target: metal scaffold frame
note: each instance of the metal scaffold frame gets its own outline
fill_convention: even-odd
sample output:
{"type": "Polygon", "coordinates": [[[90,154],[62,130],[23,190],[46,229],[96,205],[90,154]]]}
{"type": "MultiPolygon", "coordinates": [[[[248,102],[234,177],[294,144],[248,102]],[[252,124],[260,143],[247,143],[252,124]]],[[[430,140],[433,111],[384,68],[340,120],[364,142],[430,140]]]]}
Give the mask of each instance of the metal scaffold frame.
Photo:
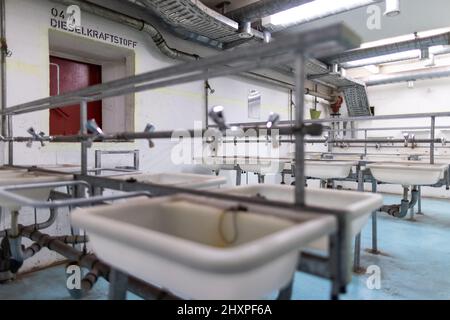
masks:
{"type": "MultiPolygon", "coordinates": [[[[64,107],[75,104],[80,104],[80,135],[66,137],[47,137],[36,135],[32,138],[38,141],[68,141],[81,143],[81,174],[75,176],[76,180],[86,181],[94,187],[128,191],[139,189],[143,192],[148,191],[153,195],[180,193],[187,193],[202,196],[213,197],[245,203],[260,203],[266,205],[323,214],[334,214],[338,222],[338,231],[330,237],[329,250],[331,256],[327,259],[313,255],[302,261],[304,269],[333,281],[332,297],[337,298],[340,292],[345,292],[348,266],[347,257],[349,253],[342,240],[346,229],[342,210],[326,210],[305,205],[304,196],[305,188],[304,165],[304,135],[309,132],[303,117],[304,108],[305,58],[319,58],[342,52],[357,47],[360,42],[359,38],[341,23],[323,28],[278,39],[272,43],[242,48],[200,60],[176,65],[162,69],[97,85],[69,93],[25,103],[7,108],[1,111],[2,119],[25,113],[64,107]],[[296,114],[295,125],[287,129],[274,127],[284,134],[291,134],[295,137],[296,153],[295,165],[296,171],[295,205],[247,198],[202,191],[151,184],[132,183],[96,176],[88,176],[87,155],[90,141],[140,139],[148,140],[170,138],[172,132],[127,132],[101,136],[87,134],[87,103],[105,98],[141,92],[158,88],[196,81],[237,74],[242,72],[274,66],[288,62],[294,62],[296,75],[295,88],[296,114]]],[[[29,141],[31,137],[15,137],[9,136],[2,139],[9,143],[29,141]]],[[[14,165],[12,157],[9,165],[14,165]]],[[[190,134],[196,133],[191,129],[190,134]]]]}

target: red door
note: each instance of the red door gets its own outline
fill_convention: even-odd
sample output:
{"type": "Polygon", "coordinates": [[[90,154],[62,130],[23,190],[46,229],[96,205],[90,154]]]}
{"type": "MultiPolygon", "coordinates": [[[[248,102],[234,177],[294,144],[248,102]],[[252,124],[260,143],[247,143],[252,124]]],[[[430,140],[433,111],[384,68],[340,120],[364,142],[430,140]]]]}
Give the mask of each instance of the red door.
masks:
{"type": "MultiPolygon", "coordinates": [[[[101,66],[79,62],[76,61],[50,56],[50,96],[66,93],[97,84],[102,83],[101,72],[101,66]]],[[[69,135],[78,134],[80,130],[80,116],[79,105],[74,105],[50,110],[50,135],[69,135]]],[[[88,102],[88,119],[95,119],[101,128],[102,122],[102,101],[88,102]]]]}

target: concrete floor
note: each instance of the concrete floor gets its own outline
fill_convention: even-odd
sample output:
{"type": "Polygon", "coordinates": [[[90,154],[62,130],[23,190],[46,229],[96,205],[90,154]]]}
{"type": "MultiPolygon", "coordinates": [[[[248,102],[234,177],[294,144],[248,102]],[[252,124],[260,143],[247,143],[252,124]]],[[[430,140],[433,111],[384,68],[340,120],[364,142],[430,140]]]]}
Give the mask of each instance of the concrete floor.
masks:
{"type": "MultiPolygon", "coordinates": [[[[366,284],[369,274],[354,275],[352,283],[348,287],[348,294],[341,295],[341,299],[351,300],[360,299],[450,299],[450,224],[450,202],[445,200],[424,199],[422,207],[425,216],[416,216],[416,221],[395,219],[384,214],[379,214],[379,249],[383,251],[381,255],[372,255],[366,252],[362,253],[361,261],[363,266],[376,265],[380,267],[381,273],[381,289],[370,290],[366,284]]],[[[63,266],[59,266],[22,276],[17,280],[8,284],[0,285],[0,299],[42,299],[57,300],[71,299],[65,287],[66,278],[63,266]]],[[[328,281],[301,273],[296,273],[293,299],[329,299],[330,285],[328,281]]],[[[87,298],[98,300],[107,299],[108,285],[106,281],[100,280],[87,298]]],[[[368,248],[371,244],[371,227],[370,222],[363,231],[362,248],[368,248]]],[[[399,196],[385,195],[385,203],[389,204],[399,201],[399,196]]],[[[139,299],[135,295],[129,294],[127,299],[139,299]]]]}

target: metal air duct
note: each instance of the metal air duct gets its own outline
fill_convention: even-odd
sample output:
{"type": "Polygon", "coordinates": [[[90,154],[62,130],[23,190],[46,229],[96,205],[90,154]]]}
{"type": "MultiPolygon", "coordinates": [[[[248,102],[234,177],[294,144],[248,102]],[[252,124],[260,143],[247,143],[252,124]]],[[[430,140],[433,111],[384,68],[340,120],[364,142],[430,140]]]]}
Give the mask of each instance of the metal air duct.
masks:
{"type": "Polygon", "coordinates": [[[403,72],[385,75],[380,75],[372,76],[363,80],[366,84],[366,86],[372,86],[404,82],[419,80],[432,79],[437,78],[450,77],[450,66],[446,67],[435,68],[429,69],[419,70],[408,72],[403,72]]]}

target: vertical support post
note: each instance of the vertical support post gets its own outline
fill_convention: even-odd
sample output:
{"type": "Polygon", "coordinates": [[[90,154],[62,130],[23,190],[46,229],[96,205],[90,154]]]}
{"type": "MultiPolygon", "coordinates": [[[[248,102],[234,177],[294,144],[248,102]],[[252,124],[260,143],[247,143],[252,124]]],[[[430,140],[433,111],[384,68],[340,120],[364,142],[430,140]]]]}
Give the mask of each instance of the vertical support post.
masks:
{"type": "MultiPolygon", "coordinates": [[[[377,211],[373,211],[375,212],[372,212],[372,253],[374,254],[378,254],[377,241],[377,211]]],[[[376,180],[372,178],[372,192],[375,193],[377,192],[377,184],[376,180]]]]}
{"type": "Polygon", "coordinates": [[[265,180],[265,176],[259,173],[258,174],[258,183],[260,184],[264,184],[265,180]]]}
{"type": "Polygon", "coordinates": [[[421,186],[418,186],[418,210],[417,214],[422,215],[423,215],[422,210],[422,201],[421,186]]]}
{"type": "MultiPolygon", "coordinates": [[[[329,136],[328,140],[330,141],[334,141],[334,132],[335,134],[334,127],[334,123],[332,123],[332,127],[328,132],[328,138],[329,136]]],[[[328,153],[332,153],[333,151],[333,144],[330,142],[328,142],[327,145],[328,149],[328,153]]]]}
{"type": "Polygon", "coordinates": [[[108,296],[109,300],[126,300],[127,289],[128,283],[128,276],[120,271],[119,271],[115,269],[111,269],[109,277],[110,286],[109,289],[109,294],[108,296]]]}
{"type": "Polygon", "coordinates": [[[305,187],[304,164],[304,134],[302,130],[304,117],[304,98],[305,76],[304,59],[303,55],[298,55],[295,61],[295,97],[296,117],[295,122],[297,129],[295,133],[295,204],[300,207],[305,205],[305,187]]]}
{"type": "MultiPolygon", "coordinates": [[[[102,165],[101,160],[102,155],[102,151],[100,150],[95,150],[95,167],[96,169],[100,169],[102,165]]],[[[101,170],[99,170],[95,172],[96,175],[100,175],[101,174],[101,170]]]]}
{"type": "MultiPolygon", "coordinates": [[[[0,26],[1,50],[0,54],[1,58],[0,65],[1,91],[1,110],[6,112],[7,106],[7,70],[6,59],[8,54],[6,44],[6,5],[5,0],[0,0],[0,26]]],[[[12,119],[10,115],[6,115],[2,114],[1,119],[1,132],[2,136],[7,137],[12,137],[12,119]]],[[[13,141],[8,141],[8,164],[13,166],[13,141]]]]}
{"type": "Polygon", "coordinates": [[[242,171],[242,170],[238,164],[236,167],[236,186],[240,186],[241,185],[242,171]]]}
{"type": "Polygon", "coordinates": [[[364,130],[364,140],[365,138],[364,147],[364,155],[367,156],[367,130],[364,130]]]}
{"type": "Polygon", "coordinates": [[[208,129],[209,123],[208,124],[209,118],[209,114],[208,116],[209,108],[209,89],[208,80],[205,80],[204,83],[204,89],[205,101],[204,120],[205,120],[204,124],[204,128],[207,129],[208,129]]]}
{"type": "MultiPolygon", "coordinates": [[[[361,253],[361,233],[360,233],[356,236],[355,240],[354,255],[354,260],[353,271],[357,273],[361,271],[360,257],[361,253]]],[[[358,170],[358,191],[363,192],[364,190],[364,173],[362,169],[358,170]]]]}
{"type": "MultiPolygon", "coordinates": [[[[86,126],[87,120],[87,101],[83,100],[80,105],[80,134],[84,135],[87,134],[87,130],[86,126]]],[[[82,140],[81,145],[81,174],[83,175],[87,175],[87,150],[88,152],[87,141],[82,140]]]]}
{"type": "Polygon", "coordinates": [[[430,133],[431,137],[430,150],[430,164],[434,164],[435,162],[435,140],[435,118],[433,115],[431,118],[431,129],[430,133]]]}
{"type": "Polygon", "coordinates": [[[134,157],[133,162],[134,168],[137,172],[139,170],[140,166],[140,161],[139,163],[140,159],[140,154],[139,150],[134,150],[134,157]]]}

